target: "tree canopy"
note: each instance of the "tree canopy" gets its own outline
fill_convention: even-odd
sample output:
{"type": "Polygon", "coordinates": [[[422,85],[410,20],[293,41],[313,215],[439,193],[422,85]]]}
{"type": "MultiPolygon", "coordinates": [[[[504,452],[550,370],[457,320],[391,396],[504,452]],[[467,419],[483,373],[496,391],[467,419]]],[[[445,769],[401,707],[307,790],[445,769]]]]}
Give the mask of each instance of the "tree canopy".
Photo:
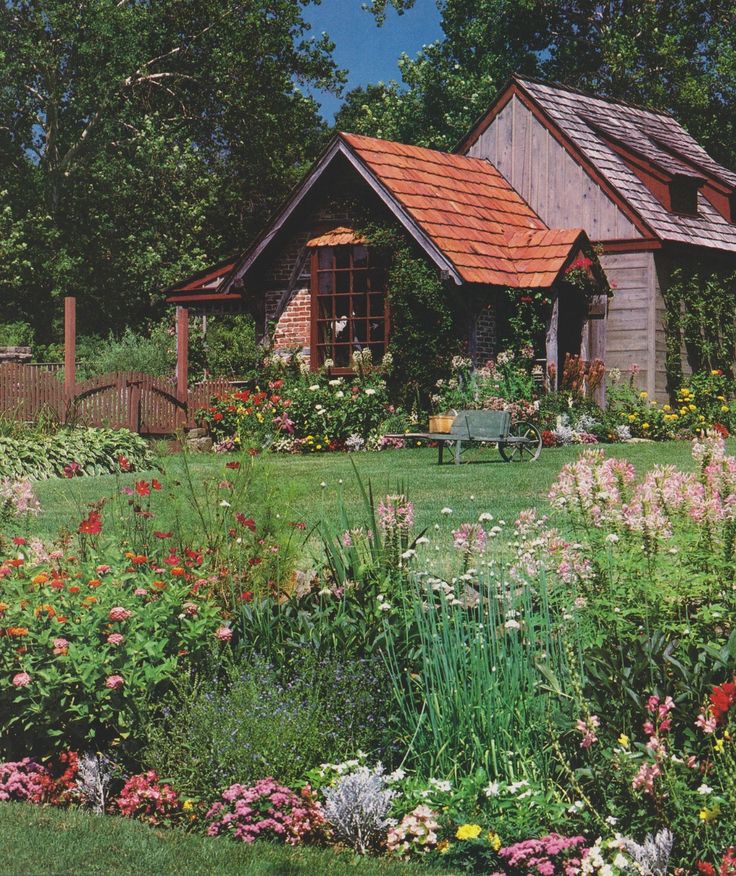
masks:
{"type": "MultiPolygon", "coordinates": [[[[443,39],[423,49],[415,58],[403,57],[399,63],[403,81],[350,91],[336,121],[339,128],[441,148],[452,148],[489,104],[514,71],[671,112],[716,158],[736,168],[736,118],[733,112],[736,90],[736,6],[732,0],[607,0],[436,0],[442,15],[443,39]]],[[[401,13],[415,5],[415,0],[373,0],[370,8],[381,23],[389,6],[401,13]]]]}
{"type": "Polygon", "coordinates": [[[104,332],[151,314],[157,291],[171,282],[241,248],[318,151],[327,133],[309,89],[340,89],[342,78],[331,57],[332,45],[326,37],[311,39],[301,13],[310,0],[127,0],[7,0],[0,8],[0,227],[0,320],[26,318],[47,334],[62,295],[77,294],[81,322],[104,332]]]}

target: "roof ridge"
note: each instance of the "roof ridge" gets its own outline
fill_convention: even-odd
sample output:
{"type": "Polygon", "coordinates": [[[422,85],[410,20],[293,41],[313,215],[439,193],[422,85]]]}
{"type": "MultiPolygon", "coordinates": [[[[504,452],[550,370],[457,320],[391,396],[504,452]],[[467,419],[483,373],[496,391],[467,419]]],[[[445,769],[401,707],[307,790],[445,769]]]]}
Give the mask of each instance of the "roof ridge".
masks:
{"type": "Polygon", "coordinates": [[[676,118],[670,112],[653,108],[653,107],[601,94],[595,93],[554,80],[548,80],[514,72],[510,78],[520,83],[529,82],[558,90],[570,92],[590,99],[599,100],[604,102],[628,107],[670,119],[677,122],[676,118]]]}
{"type": "Polygon", "coordinates": [[[455,152],[436,149],[430,147],[383,138],[376,137],[368,135],[342,131],[337,131],[337,136],[343,139],[350,137],[354,137],[380,143],[388,143],[393,145],[416,149],[454,159],[461,159],[470,163],[479,163],[485,166],[489,166],[498,173],[497,168],[491,162],[484,158],[480,158],[473,156],[460,154],[455,152]]]}

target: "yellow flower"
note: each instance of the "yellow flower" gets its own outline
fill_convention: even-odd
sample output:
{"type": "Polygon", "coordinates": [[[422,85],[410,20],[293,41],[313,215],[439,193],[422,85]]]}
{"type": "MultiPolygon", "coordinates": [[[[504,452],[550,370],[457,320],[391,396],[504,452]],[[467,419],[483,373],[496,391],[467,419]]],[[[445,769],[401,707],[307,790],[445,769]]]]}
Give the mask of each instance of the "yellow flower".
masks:
{"type": "Polygon", "coordinates": [[[322,445],[321,444],[317,444],[316,447],[317,450],[321,450],[322,449],[322,445]]]}
{"type": "Polygon", "coordinates": [[[688,408],[686,407],[682,407],[680,410],[681,415],[685,416],[688,412],[688,408]]]}
{"type": "Polygon", "coordinates": [[[671,410],[671,406],[668,404],[664,404],[662,410],[665,411],[669,411],[671,410]]]}
{"type": "Polygon", "coordinates": [[[185,800],[182,806],[182,810],[186,812],[186,811],[190,811],[192,810],[194,805],[192,800],[185,800]]]}
{"type": "Polygon", "coordinates": [[[628,418],[630,422],[634,421],[637,417],[637,414],[633,413],[629,415],[628,418]]]}
{"type": "Polygon", "coordinates": [[[724,396],[720,395],[716,397],[718,401],[725,402],[726,400],[726,398],[724,396]]]}
{"type": "Polygon", "coordinates": [[[695,405],[691,403],[691,404],[688,405],[688,409],[692,412],[696,411],[697,409],[696,405],[695,405]]]}
{"type": "Polygon", "coordinates": [[[489,844],[494,851],[498,851],[501,847],[502,843],[500,836],[492,831],[488,833],[487,837],[489,844]]]}
{"type": "Polygon", "coordinates": [[[481,826],[476,824],[465,824],[458,827],[455,835],[457,839],[461,840],[476,839],[480,834],[482,830],[481,826]]]}
{"type": "Polygon", "coordinates": [[[648,397],[648,392],[646,391],[641,391],[640,394],[640,398],[642,398],[643,399],[648,397]]]}
{"type": "Polygon", "coordinates": [[[447,839],[439,841],[436,847],[437,851],[441,854],[446,854],[452,846],[447,839]]]}
{"type": "Polygon", "coordinates": [[[720,409],[724,413],[729,411],[729,407],[726,405],[722,405],[720,409]]]}
{"type": "Polygon", "coordinates": [[[622,733],[618,738],[618,742],[623,748],[628,748],[630,743],[630,739],[627,734],[622,733]]]}
{"type": "Polygon", "coordinates": [[[717,738],[714,743],[714,748],[717,753],[722,753],[724,749],[724,738],[717,738]]]}
{"type": "Polygon", "coordinates": [[[642,424],[642,429],[647,430],[650,428],[649,424],[645,422],[645,423],[642,424]]]}
{"type": "Polygon", "coordinates": [[[720,804],[715,804],[712,808],[704,807],[699,813],[699,817],[703,822],[708,823],[717,819],[720,814],[720,804]]]}

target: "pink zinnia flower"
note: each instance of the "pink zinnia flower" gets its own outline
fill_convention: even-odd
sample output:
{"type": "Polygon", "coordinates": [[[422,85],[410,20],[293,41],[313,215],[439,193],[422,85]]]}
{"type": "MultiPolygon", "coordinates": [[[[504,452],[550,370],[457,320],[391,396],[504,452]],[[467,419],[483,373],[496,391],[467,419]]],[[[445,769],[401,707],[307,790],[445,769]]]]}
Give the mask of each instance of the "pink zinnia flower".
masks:
{"type": "Polygon", "coordinates": [[[111,621],[124,621],[128,619],[132,616],[132,612],[124,607],[117,606],[110,609],[108,616],[111,621]]]}
{"type": "Polygon", "coordinates": [[[113,646],[117,646],[121,644],[124,640],[123,634],[118,633],[111,633],[107,638],[107,642],[113,646]]]}
{"type": "Polygon", "coordinates": [[[198,611],[198,607],[195,603],[191,602],[185,602],[182,607],[182,610],[185,615],[189,617],[193,617],[197,615],[198,611]]]}
{"type": "Polygon", "coordinates": [[[232,638],[233,633],[231,629],[225,626],[221,626],[216,630],[215,634],[218,639],[223,642],[230,641],[232,638]]]}
{"type": "Polygon", "coordinates": [[[109,689],[116,690],[122,687],[125,683],[124,678],[119,675],[112,675],[108,676],[105,682],[105,686],[109,689]]]}
{"type": "Polygon", "coordinates": [[[64,655],[68,652],[69,642],[64,638],[60,637],[53,640],[53,654],[57,656],[64,655]]]}
{"type": "Polygon", "coordinates": [[[15,675],[12,680],[12,684],[17,687],[23,687],[29,685],[31,682],[31,676],[26,672],[20,672],[15,675]]]}
{"type": "Polygon", "coordinates": [[[145,596],[149,593],[148,592],[145,588],[139,587],[134,590],[134,595],[137,596],[145,596]]]}

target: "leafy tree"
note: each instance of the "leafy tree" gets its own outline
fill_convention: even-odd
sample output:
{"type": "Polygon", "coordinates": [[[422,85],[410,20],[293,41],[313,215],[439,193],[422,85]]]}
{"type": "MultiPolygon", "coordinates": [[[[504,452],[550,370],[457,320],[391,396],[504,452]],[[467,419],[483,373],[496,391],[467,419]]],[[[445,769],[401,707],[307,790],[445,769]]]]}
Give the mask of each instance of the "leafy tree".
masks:
{"type": "Polygon", "coordinates": [[[61,295],[77,294],[81,323],[103,333],[143,319],[159,299],[158,290],[182,276],[242,247],[321,146],[325,133],[314,100],[303,91],[315,87],[338,90],[341,82],[327,38],[309,39],[302,12],[309,0],[99,0],[7,0],[0,7],[0,168],[4,190],[0,197],[3,261],[0,267],[1,320],[28,318],[47,336],[61,295]]]}
{"type": "MultiPolygon", "coordinates": [[[[732,111],[736,94],[736,33],[733,2],[706,0],[607,0],[436,0],[442,15],[444,39],[424,48],[415,58],[401,58],[402,87],[394,83],[350,92],[337,119],[338,127],[389,136],[439,148],[452,148],[489,104],[514,71],[670,111],[719,160],[736,167],[736,119],[732,111]]],[[[374,0],[370,7],[380,22],[390,5],[400,12],[412,7],[415,0],[374,0]]]]}

